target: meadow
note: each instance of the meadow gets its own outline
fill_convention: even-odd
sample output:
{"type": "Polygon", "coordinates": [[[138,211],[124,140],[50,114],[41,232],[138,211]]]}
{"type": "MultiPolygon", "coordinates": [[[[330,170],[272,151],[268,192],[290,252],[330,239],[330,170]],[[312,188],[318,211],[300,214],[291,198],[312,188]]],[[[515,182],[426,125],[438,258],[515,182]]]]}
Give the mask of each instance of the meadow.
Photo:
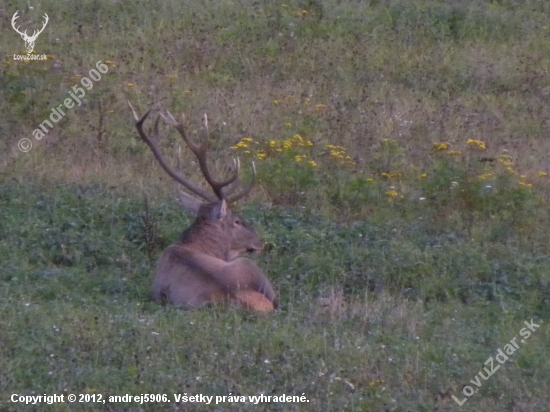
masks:
{"type": "MultiPolygon", "coordinates": [[[[550,140],[548,136],[550,113],[550,3],[543,1],[328,0],[250,1],[100,0],[27,2],[8,0],[0,4],[0,110],[0,411],[76,410],[137,411],[495,411],[525,412],[550,410],[550,233],[550,140]],[[184,113],[192,138],[201,139],[201,117],[207,112],[211,131],[210,159],[215,172],[225,174],[233,158],[240,157],[245,183],[255,163],[257,182],[253,193],[236,207],[266,243],[265,251],[252,257],[266,272],[279,295],[280,308],[269,316],[216,306],[194,311],[151,302],[150,289],[155,261],[193,220],[176,201],[176,186],[160,167],[135,130],[128,101],[141,112],[168,110],[176,117],[184,113]],[[13,54],[25,54],[23,41],[10,25],[16,9],[22,30],[40,27],[46,12],[50,22],[36,40],[35,55],[46,55],[45,61],[15,61],[13,54]],[[90,402],[30,405],[10,402],[11,395],[80,394],[90,402]],[[108,402],[110,395],[166,394],[170,402],[108,402]],[[39,127],[76,89],[82,87],[80,102],[43,128],[39,127]],[[177,402],[174,395],[200,395],[230,397],[217,404],[177,402]],[[248,402],[249,396],[304,396],[307,402],[248,402]]],[[[192,180],[202,182],[196,163],[173,128],[161,125],[163,153],[192,180]]]]}

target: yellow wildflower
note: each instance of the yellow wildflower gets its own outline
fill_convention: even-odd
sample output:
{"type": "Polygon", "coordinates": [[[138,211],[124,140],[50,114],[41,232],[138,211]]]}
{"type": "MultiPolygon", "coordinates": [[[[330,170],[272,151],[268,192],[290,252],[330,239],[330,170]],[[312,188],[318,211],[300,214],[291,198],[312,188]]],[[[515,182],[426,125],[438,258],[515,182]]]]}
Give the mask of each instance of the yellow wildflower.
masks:
{"type": "Polygon", "coordinates": [[[425,173],[423,174],[421,174],[420,177],[421,178],[423,179],[427,177],[427,174],[425,173]]]}
{"type": "Polygon", "coordinates": [[[234,150],[248,148],[248,145],[245,143],[241,141],[235,145],[230,148],[234,150]]]}
{"type": "Polygon", "coordinates": [[[538,176],[540,177],[544,177],[548,176],[548,173],[544,172],[538,172],[538,176]]]}
{"type": "Polygon", "coordinates": [[[450,144],[445,142],[441,143],[433,143],[432,147],[432,151],[441,151],[446,150],[449,148],[450,144]]]}
{"type": "Polygon", "coordinates": [[[293,126],[292,125],[290,122],[286,122],[285,124],[284,122],[284,126],[289,127],[293,126]]]}
{"type": "Polygon", "coordinates": [[[374,179],[372,178],[367,178],[366,181],[368,183],[374,183],[374,179]]]}
{"type": "Polygon", "coordinates": [[[315,161],[311,160],[312,161],[308,161],[308,164],[313,167],[316,167],[317,165],[315,161]]]}
{"type": "Polygon", "coordinates": [[[277,142],[273,140],[269,142],[269,146],[271,147],[275,147],[276,143],[277,142]]]}
{"type": "Polygon", "coordinates": [[[278,100],[273,100],[273,104],[275,105],[279,105],[280,101],[278,100]]]}
{"type": "Polygon", "coordinates": [[[468,145],[472,145],[478,147],[478,148],[483,150],[486,149],[485,143],[481,141],[472,139],[468,139],[467,142],[468,145]]]}
{"type": "Polygon", "coordinates": [[[253,142],[253,139],[248,137],[244,137],[246,138],[242,138],[241,141],[244,142],[253,142]]]}
{"type": "Polygon", "coordinates": [[[459,151],[450,151],[446,153],[449,155],[461,155],[461,152],[459,151]]]}
{"type": "Polygon", "coordinates": [[[264,160],[266,158],[266,154],[261,152],[257,152],[259,153],[256,153],[256,157],[260,160],[264,160]]]}
{"type": "Polygon", "coordinates": [[[398,195],[398,194],[395,190],[392,190],[385,192],[386,195],[390,197],[397,197],[398,195]]]}
{"type": "Polygon", "coordinates": [[[526,187],[532,187],[532,184],[528,183],[525,183],[520,181],[519,183],[518,181],[519,185],[526,187]]]}

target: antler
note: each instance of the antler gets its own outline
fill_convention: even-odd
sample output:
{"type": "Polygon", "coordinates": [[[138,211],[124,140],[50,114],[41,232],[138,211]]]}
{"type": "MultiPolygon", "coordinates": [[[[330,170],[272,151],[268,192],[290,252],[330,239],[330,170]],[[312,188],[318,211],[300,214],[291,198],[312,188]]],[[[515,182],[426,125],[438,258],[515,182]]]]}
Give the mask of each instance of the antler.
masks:
{"type": "Polygon", "coordinates": [[[36,39],[40,33],[44,30],[49,20],[48,14],[44,13],[45,20],[41,29],[37,30],[34,30],[34,32],[32,36],[28,36],[26,32],[27,31],[26,29],[23,33],[19,29],[19,25],[17,28],[15,25],[18,18],[18,11],[16,11],[12,18],[12,26],[16,32],[22,36],[25,40],[29,39],[30,40],[36,40],[36,39]]]}
{"type": "Polygon", "coordinates": [[[208,168],[207,161],[208,140],[209,136],[208,121],[205,113],[203,120],[203,129],[205,132],[205,137],[201,145],[197,145],[190,141],[185,130],[185,120],[183,116],[180,122],[176,121],[172,115],[167,110],[166,114],[159,113],[155,121],[152,139],[148,137],[143,130],[143,124],[150,112],[150,110],[143,116],[140,119],[129,101],[128,103],[132,111],[136,127],[141,138],[148,144],[156,158],[165,171],[176,181],[197,195],[210,202],[224,199],[230,204],[246,196],[251,190],[255,182],[255,177],[256,173],[254,163],[253,166],[253,178],[249,185],[241,192],[235,195],[229,196],[235,191],[238,186],[238,178],[240,167],[240,163],[238,159],[234,160],[235,169],[231,177],[223,181],[219,181],[213,178],[208,168]],[[158,127],[159,121],[161,117],[167,123],[175,127],[178,131],[187,145],[194,154],[198,161],[200,169],[205,179],[215,193],[216,197],[189,181],[171,169],[162,156],[158,144],[160,137],[158,127]]]}
{"type": "Polygon", "coordinates": [[[33,36],[31,36],[31,38],[36,39],[39,34],[44,30],[49,20],[49,18],[47,14],[45,12],[44,16],[45,20],[41,29],[39,30],[35,30],[33,34],[33,36]]]}
{"type": "Polygon", "coordinates": [[[15,25],[16,21],[19,16],[18,15],[18,11],[16,11],[12,18],[12,26],[15,31],[22,36],[27,36],[26,33],[26,29],[24,33],[22,33],[19,29],[19,25],[17,28],[15,25]]]}

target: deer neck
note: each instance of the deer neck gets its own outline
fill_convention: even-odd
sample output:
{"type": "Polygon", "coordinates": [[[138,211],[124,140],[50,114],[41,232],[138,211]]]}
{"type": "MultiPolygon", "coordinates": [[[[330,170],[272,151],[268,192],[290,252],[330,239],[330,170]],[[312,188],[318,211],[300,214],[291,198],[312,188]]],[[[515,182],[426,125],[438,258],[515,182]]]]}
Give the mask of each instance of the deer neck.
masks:
{"type": "Polygon", "coordinates": [[[226,261],[232,260],[229,244],[228,240],[223,235],[214,230],[207,230],[210,228],[204,227],[191,227],[183,233],[180,239],[180,243],[189,249],[201,253],[226,261]]]}

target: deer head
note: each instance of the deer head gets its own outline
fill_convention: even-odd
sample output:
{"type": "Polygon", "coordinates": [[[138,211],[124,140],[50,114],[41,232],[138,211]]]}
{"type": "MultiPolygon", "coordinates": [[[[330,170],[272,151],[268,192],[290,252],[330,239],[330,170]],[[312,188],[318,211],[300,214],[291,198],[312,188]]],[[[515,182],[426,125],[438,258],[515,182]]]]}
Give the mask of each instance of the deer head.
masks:
{"type": "Polygon", "coordinates": [[[19,29],[15,24],[18,17],[18,11],[12,16],[12,26],[15,31],[22,37],[25,42],[25,46],[27,54],[31,54],[34,50],[35,42],[38,36],[45,28],[49,20],[48,16],[45,12],[44,17],[44,22],[42,28],[38,30],[34,30],[33,36],[27,36],[26,29],[23,33],[19,29]]]}

